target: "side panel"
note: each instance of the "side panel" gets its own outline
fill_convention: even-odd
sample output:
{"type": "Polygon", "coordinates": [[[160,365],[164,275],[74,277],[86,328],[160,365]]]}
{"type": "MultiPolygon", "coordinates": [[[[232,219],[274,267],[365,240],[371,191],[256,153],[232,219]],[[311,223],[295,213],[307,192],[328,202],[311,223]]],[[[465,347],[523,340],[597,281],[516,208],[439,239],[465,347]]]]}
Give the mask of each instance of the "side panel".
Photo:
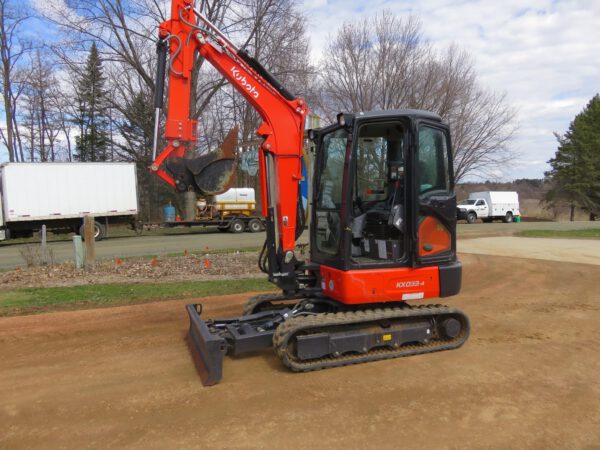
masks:
{"type": "Polygon", "coordinates": [[[221,194],[215,195],[215,203],[219,211],[229,211],[227,212],[237,211],[251,213],[256,209],[255,192],[253,188],[230,188],[230,189],[221,194]]]}
{"type": "Polygon", "coordinates": [[[24,221],[45,218],[59,219],[63,217],[78,217],[88,214],[100,216],[121,215],[132,215],[137,213],[137,192],[135,168],[134,164],[114,163],[27,163],[25,164],[8,164],[3,167],[3,186],[6,221],[24,221]]]}
{"type": "Polygon", "coordinates": [[[320,269],[321,275],[321,286],[325,295],[345,304],[379,303],[384,302],[395,302],[428,298],[440,297],[439,270],[437,266],[432,266],[420,268],[399,268],[344,271],[322,265],[320,269]]]}

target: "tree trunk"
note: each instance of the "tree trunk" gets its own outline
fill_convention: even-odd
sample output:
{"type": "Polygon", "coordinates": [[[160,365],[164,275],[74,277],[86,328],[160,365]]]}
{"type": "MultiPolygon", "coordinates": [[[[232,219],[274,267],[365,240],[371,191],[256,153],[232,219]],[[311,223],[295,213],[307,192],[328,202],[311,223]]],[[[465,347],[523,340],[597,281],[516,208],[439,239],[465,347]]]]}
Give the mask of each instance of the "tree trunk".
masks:
{"type": "Polygon", "coordinates": [[[11,99],[10,84],[10,79],[5,69],[4,79],[3,80],[4,90],[3,94],[4,98],[5,113],[7,132],[7,141],[6,143],[8,151],[9,157],[9,162],[14,162],[15,158],[13,142],[13,123],[11,99]]]}
{"type": "Polygon", "coordinates": [[[575,207],[574,203],[571,203],[570,208],[570,221],[572,222],[574,221],[575,213],[575,207]]]}

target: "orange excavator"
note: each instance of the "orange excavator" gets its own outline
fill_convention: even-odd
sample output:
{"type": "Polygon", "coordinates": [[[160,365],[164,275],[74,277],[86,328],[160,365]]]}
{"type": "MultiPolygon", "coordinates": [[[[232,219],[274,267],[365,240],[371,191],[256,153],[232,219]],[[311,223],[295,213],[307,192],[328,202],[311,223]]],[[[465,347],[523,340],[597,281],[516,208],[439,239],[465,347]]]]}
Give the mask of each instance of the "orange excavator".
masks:
{"type": "Polygon", "coordinates": [[[165,75],[168,75],[168,105],[164,136],[168,144],[155,160],[150,169],[180,192],[191,190],[203,195],[212,195],[228,189],[234,172],[235,129],[220,150],[197,158],[186,158],[186,153],[197,141],[197,122],[191,119],[192,74],[198,54],[212,65],[257,110],[263,121],[256,133],[263,140],[258,151],[262,209],[266,225],[266,240],[259,258],[259,266],[281,292],[256,296],[246,303],[242,317],[203,319],[200,303],[186,306],[190,321],[188,341],[205,386],[220,382],[224,355],[236,355],[273,346],[285,367],[301,372],[458,348],[467,340],[470,328],[468,317],[456,308],[439,304],[411,305],[411,301],[453,296],[461,290],[461,266],[456,254],[456,212],[450,130],[435,113],[406,109],[368,112],[340,113],[333,125],[307,131],[314,147],[310,217],[310,256],[303,261],[296,253],[296,241],[305,230],[305,211],[300,194],[305,123],[309,110],[304,100],[291,94],[270,72],[244,50],[238,48],[194,6],[193,0],[172,0],[171,19],[160,25],[155,105],[156,119],[154,152],[156,156],[165,75]]]}

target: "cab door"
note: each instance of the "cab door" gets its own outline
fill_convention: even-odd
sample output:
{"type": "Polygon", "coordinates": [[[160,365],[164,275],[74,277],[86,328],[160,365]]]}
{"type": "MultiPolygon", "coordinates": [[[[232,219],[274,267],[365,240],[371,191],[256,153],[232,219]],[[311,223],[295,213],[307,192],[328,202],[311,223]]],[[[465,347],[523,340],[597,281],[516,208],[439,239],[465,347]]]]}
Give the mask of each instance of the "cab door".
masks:
{"type": "Polygon", "coordinates": [[[413,194],[412,198],[416,200],[412,209],[413,215],[413,259],[415,266],[432,265],[456,260],[456,197],[454,191],[454,183],[450,135],[447,127],[439,123],[419,120],[414,128],[416,132],[413,150],[413,194]]]}
{"type": "Polygon", "coordinates": [[[486,201],[482,199],[478,200],[477,199],[475,206],[476,206],[476,210],[477,216],[481,218],[481,217],[485,218],[489,216],[489,208],[486,201]]]}

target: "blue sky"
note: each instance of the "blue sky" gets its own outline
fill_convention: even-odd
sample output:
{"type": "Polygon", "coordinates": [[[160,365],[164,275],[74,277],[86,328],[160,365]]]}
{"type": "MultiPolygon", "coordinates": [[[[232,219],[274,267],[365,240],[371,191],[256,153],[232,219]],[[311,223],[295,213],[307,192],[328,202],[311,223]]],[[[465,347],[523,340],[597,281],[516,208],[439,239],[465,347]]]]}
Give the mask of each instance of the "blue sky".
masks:
{"type": "Polygon", "coordinates": [[[401,15],[412,13],[420,18],[426,39],[441,50],[454,42],[472,55],[482,85],[491,90],[507,94],[509,100],[518,110],[518,132],[511,146],[516,156],[511,164],[496,173],[500,179],[539,178],[548,168],[546,161],[554,155],[557,144],[552,132],[564,133],[573,118],[600,89],[600,0],[416,0],[406,1],[372,0],[368,2],[353,0],[304,0],[304,8],[310,18],[310,27],[314,58],[319,58],[329,38],[344,21],[352,21],[385,10],[401,15]]]}
{"type": "MultiPolygon", "coordinates": [[[[546,161],[552,157],[557,147],[553,132],[563,133],[575,115],[582,110],[591,97],[600,91],[600,0],[436,0],[412,0],[408,1],[376,0],[365,1],[351,0],[305,0],[302,7],[308,16],[313,58],[318,61],[329,39],[344,21],[352,21],[386,10],[401,15],[412,13],[420,18],[426,39],[441,50],[454,42],[472,55],[482,85],[491,90],[507,94],[509,100],[518,110],[518,132],[512,144],[515,157],[511,164],[496,174],[499,179],[510,179],[526,177],[540,178],[548,167],[546,161]]],[[[0,149],[0,161],[6,160],[6,149],[0,149]]]]}

